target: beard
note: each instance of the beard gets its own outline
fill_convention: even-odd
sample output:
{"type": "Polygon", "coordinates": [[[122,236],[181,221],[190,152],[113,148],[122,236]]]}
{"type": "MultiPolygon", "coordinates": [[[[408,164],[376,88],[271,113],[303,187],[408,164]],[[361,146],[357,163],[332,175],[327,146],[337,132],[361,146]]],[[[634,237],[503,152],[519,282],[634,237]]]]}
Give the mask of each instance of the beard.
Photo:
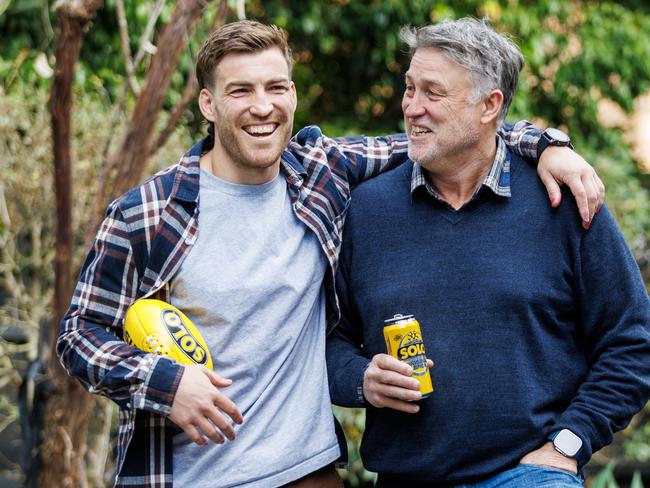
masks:
{"type": "Polygon", "coordinates": [[[246,169],[265,169],[276,164],[279,160],[290,139],[292,127],[292,123],[285,115],[280,115],[273,121],[279,124],[269,141],[256,145],[254,141],[246,140],[248,137],[243,130],[230,124],[215,124],[215,146],[218,142],[227,156],[234,165],[246,169]]]}
{"type": "Polygon", "coordinates": [[[422,141],[415,143],[409,139],[408,144],[408,155],[411,160],[418,163],[426,169],[441,167],[448,161],[459,155],[478,144],[481,135],[479,129],[468,124],[462,127],[453,127],[437,132],[431,134],[430,141],[422,141]]]}

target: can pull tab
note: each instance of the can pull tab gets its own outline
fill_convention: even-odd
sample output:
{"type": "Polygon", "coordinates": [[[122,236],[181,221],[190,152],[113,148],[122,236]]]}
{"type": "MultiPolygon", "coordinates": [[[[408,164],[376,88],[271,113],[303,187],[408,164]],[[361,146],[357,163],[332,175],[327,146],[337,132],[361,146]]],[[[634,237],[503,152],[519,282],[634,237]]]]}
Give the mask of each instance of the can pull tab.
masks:
{"type": "Polygon", "coordinates": [[[402,321],[405,320],[411,319],[415,316],[411,315],[413,314],[409,315],[395,314],[393,317],[384,321],[385,323],[402,321]]]}

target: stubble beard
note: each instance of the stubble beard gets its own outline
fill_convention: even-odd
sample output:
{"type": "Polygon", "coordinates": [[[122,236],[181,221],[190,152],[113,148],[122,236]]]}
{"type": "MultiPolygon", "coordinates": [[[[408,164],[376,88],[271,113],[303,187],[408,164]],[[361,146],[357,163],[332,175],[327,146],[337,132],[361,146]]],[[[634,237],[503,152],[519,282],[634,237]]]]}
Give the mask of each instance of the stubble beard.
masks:
{"type": "Polygon", "coordinates": [[[431,170],[444,167],[448,162],[476,145],[480,139],[480,132],[474,127],[467,126],[455,129],[444,134],[438,134],[433,142],[426,147],[422,147],[422,144],[415,145],[409,139],[408,146],[408,155],[411,160],[418,163],[423,167],[431,170]]]}
{"type": "Polygon", "coordinates": [[[256,170],[265,169],[277,163],[280,158],[282,153],[288,144],[290,138],[291,124],[283,117],[274,135],[274,142],[271,147],[264,149],[259,149],[247,148],[236,135],[235,131],[240,130],[227,126],[223,126],[216,124],[215,132],[225,153],[234,165],[246,169],[254,169],[256,170]]]}

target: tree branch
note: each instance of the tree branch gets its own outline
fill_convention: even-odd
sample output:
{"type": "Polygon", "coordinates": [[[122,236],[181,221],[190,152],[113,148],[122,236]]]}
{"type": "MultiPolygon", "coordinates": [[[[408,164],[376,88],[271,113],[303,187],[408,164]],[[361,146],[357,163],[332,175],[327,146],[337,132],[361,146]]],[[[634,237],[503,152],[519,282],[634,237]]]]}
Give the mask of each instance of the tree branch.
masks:
{"type": "Polygon", "coordinates": [[[125,68],[129,85],[136,96],[140,94],[140,87],[135,76],[135,69],[130,47],[130,40],[128,31],[128,27],[123,0],[116,0],[116,7],[121,45],[125,62],[125,68]]]}
{"type": "MultiPolygon", "coordinates": [[[[188,105],[194,98],[198,84],[195,71],[192,68],[188,74],[186,85],[180,100],[175,107],[168,119],[165,128],[159,134],[154,144],[150,147],[148,157],[150,157],[158,151],[165,144],[177,125],[181,117],[188,105]]],[[[227,2],[221,2],[212,24],[210,28],[210,32],[214,31],[218,26],[222,25],[228,12],[228,7],[227,2]]]]}
{"type": "Polygon", "coordinates": [[[108,166],[117,168],[117,173],[113,182],[104,185],[105,191],[98,191],[91,207],[91,231],[87,235],[88,242],[92,238],[99,222],[99,218],[109,196],[121,194],[140,179],[148,158],[154,129],[164,102],[164,98],[181,53],[187,42],[188,36],[203,12],[206,5],[206,0],[180,0],[176,5],[170,21],[161,34],[157,43],[165,48],[157,51],[150,64],[145,81],[128,126],[119,147],[108,159],[108,166]]]}

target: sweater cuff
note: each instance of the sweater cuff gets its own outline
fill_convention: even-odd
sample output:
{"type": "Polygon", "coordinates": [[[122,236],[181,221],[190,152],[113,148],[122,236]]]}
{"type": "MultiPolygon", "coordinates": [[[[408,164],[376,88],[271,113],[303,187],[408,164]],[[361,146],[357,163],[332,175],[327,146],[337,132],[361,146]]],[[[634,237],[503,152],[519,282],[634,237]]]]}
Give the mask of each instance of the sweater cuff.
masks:
{"type": "Polygon", "coordinates": [[[368,406],[364,395],[363,394],[363,385],[364,381],[365,373],[367,369],[371,363],[369,360],[361,369],[361,373],[357,381],[357,387],[356,391],[357,395],[357,399],[360,405],[360,406],[364,407],[368,406]]]}
{"type": "Polygon", "coordinates": [[[588,463],[593,453],[593,449],[591,439],[591,429],[585,424],[567,419],[559,419],[561,420],[550,428],[546,435],[549,439],[554,433],[561,431],[563,429],[568,429],[580,438],[582,442],[582,447],[575,457],[577,461],[579,471],[588,463]]]}

